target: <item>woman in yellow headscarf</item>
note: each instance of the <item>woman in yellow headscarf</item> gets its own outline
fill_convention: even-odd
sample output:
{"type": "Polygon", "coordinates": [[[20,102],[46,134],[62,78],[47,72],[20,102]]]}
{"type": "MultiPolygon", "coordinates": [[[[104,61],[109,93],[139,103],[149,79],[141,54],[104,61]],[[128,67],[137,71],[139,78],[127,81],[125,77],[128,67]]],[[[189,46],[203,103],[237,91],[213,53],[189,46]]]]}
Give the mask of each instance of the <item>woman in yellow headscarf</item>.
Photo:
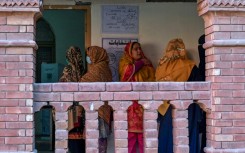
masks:
{"type": "Polygon", "coordinates": [[[124,53],[119,63],[119,73],[120,81],[129,82],[138,82],[155,81],[155,77],[154,75],[155,71],[150,61],[144,55],[143,51],[142,51],[140,43],[136,42],[131,42],[127,44],[124,50],[124,53]]]}
{"type": "MultiPolygon", "coordinates": [[[[199,72],[199,70],[193,61],[187,58],[185,47],[184,43],[182,39],[172,39],[168,44],[163,57],[160,60],[158,66],[156,70],[156,81],[180,82],[193,81],[200,81],[201,79],[199,72]]],[[[158,112],[159,136],[158,153],[172,153],[173,151],[172,115],[172,108],[168,101],[164,101],[164,104],[160,105],[158,112]]],[[[188,109],[189,133],[189,137],[190,153],[199,153],[200,151],[198,131],[198,127],[200,115],[201,111],[199,106],[193,103],[188,109]]]]}

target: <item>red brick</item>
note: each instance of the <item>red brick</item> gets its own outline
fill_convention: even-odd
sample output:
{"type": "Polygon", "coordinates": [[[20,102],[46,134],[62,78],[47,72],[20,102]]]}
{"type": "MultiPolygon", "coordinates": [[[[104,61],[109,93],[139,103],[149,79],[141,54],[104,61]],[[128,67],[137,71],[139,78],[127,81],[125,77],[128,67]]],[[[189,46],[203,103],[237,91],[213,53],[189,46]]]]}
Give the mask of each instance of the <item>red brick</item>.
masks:
{"type": "Polygon", "coordinates": [[[229,127],[233,125],[232,121],[230,120],[213,120],[212,124],[213,126],[224,127],[229,127]]]}
{"type": "Polygon", "coordinates": [[[19,26],[3,25],[0,26],[0,30],[1,34],[3,32],[19,32],[19,26]]]}
{"type": "Polygon", "coordinates": [[[211,95],[210,91],[192,91],[193,95],[193,100],[206,99],[210,99],[211,95]]]}
{"type": "Polygon", "coordinates": [[[177,128],[173,128],[173,135],[174,137],[181,136],[186,136],[187,137],[189,135],[188,128],[184,128],[176,127],[177,128]]]}
{"type": "Polygon", "coordinates": [[[160,90],[164,91],[179,90],[184,90],[184,87],[185,83],[183,82],[159,82],[159,90],[162,91],[160,90]]]}
{"type": "Polygon", "coordinates": [[[109,91],[118,91],[116,92],[121,91],[132,91],[132,87],[130,82],[109,82],[111,83],[106,83],[106,90],[109,91]]]}
{"type": "Polygon", "coordinates": [[[30,47],[29,48],[27,47],[9,47],[11,48],[6,48],[6,54],[13,55],[13,54],[16,55],[16,54],[19,55],[30,55],[31,53],[31,56],[34,52],[34,49],[30,47]]]}
{"type": "Polygon", "coordinates": [[[212,111],[223,112],[228,112],[226,111],[231,112],[233,108],[232,105],[216,105],[212,106],[212,111]]]}
{"type": "Polygon", "coordinates": [[[158,83],[156,82],[132,82],[132,85],[133,91],[154,91],[158,90],[158,83]]]}
{"type": "Polygon", "coordinates": [[[173,140],[174,145],[188,145],[189,143],[189,138],[186,136],[176,136],[178,137],[174,137],[173,140]]]}
{"type": "Polygon", "coordinates": [[[128,122],[127,121],[115,120],[114,121],[114,130],[127,130],[128,126],[128,122]]]}
{"type": "Polygon", "coordinates": [[[173,119],[173,127],[176,128],[181,128],[188,127],[188,120],[186,119],[173,119]]]}
{"type": "Polygon", "coordinates": [[[175,118],[188,118],[188,111],[186,110],[181,110],[173,109],[172,112],[172,117],[175,118]]]}
{"type": "MultiPolygon", "coordinates": [[[[116,139],[115,142],[115,147],[118,148],[127,148],[128,146],[128,140],[126,139],[116,139]]],[[[128,151],[128,150],[127,149],[127,151],[128,151]]]]}
{"type": "Polygon", "coordinates": [[[63,92],[65,93],[61,93],[61,101],[74,101],[73,93],[67,93],[63,92]]]}
{"type": "Polygon", "coordinates": [[[240,134],[236,135],[233,135],[234,139],[234,141],[245,141],[245,134],[240,134]]]}
{"type": "Polygon", "coordinates": [[[52,85],[52,91],[56,91],[54,92],[61,91],[63,92],[68,91],[78,91],[78,84],[76,83],[56,83],[52,85]]]}
{"type": "Polygon", "coordinates": [[[174,153],[185,153],[189,152],[189,146],[187,145],[180,145],[178,146],[174,146],[174,153]]]}
{"type": "Polygon", "coordinates": [[[144,119],[147,120],[156,120],[157,118],[157,113],[154,112],[144,111],[144,119]]]}
{"type": "Polygon", "coordinates": [[[68,137],[68,131],[66,130],[56,130],[55,133],[55,138],[58,139],[67,139],[68,137]]]}
{"type": "Polygon", "coordinates": [[[69,146],[67,144],[69,143],[65,140],[59,140],[61,141],[56,141],[55,146],[56,149],[61,149],[66,148],[69,146]]]}
{"type": "Polygon", "coordinates": [[[245,24],[245,18],[243,17],[236,16],[232,16],[231,19],[231,24],[245,24]]]}
{"type": "Polygon", "coordinates": [[[213,91],[213,96],[218,97],[232,97],[232,90],[217,90],[213,91]]]}
{"type": "Polygon", "coordinates": [[[141,92],[139,93],[140,95],[140,100],[152,100],[153,99],[152,94],[152,92],[141,92]]]}
{"type": "Polygon", "coordinates": [[[148,138],[146,139],[151,138],[149,139],[153,138],[157,138],[158,137],[158,133],[157,129],[145,129],[144,134],[145,138],[148,138]]]}
{"type": "MultiPolygon", "coordinates": [[[[18,85],[4,84],[0,84],[0,90],[3,91],[18,91],[19,87],[18,85]]],[[[1,104],[0,103],[0,105],[1,105],[1,104]]]]}
{"type": "Polygon", "coordinates": [[[4,145],[0,145],[0,150],[6,150],[14,152],[14,151],[17,152],[18,150],[18,146],[16,145],[12,145],[2,144],[4,145]]]}
{"type": "Polygon", "coordinates": [[[220,88],[223,89],[229,90],[227,89],[236,90],[242,90],[243,89],[244,91],[244,84],[232,83],[222,83],[221,85],[220,83],[220,88]]]}
{"type": "Polygon", "coordinates": [[[179,96],[177,92],[171,91],[167,92],[169,91],[163,92],[155,91],[157,92],[153,92],[153,99],[156,100],[174,100],[179,98],[179,96]]]}
{"type": "Polygon", "coordinates": [[[224,75],[229,75],[227,76],[231,75],[235,76],[238,75],[236,76],[243,75],[244,75],[244,70],[242,69],[222,69],[221,71],[221,75],[226,76],[224,75]]]}
{"type": "Polygon", "coordinates": [[[222,133],[227,134],[245,134],[245,128],[243,127],[222,127],[222,133]]]}
{"type": "Polygon", "coordinates": [[[144,120],[144,129],[157,129],[157,125],[158,127],[156,120],[144,120]]]}
{"type": "Polygon", "coordinates": [[[171,102],[169,103],[173,105],[175,109],[181,110],[185,110],[188,109],[189,105],[190,105],[194,102],[191,100],[182,100],[184,101],[180,100],[177,100],[173,101],[169,101],[171,102]]]}
{"type": "Polygon", "coordinates": [[[127,139],[128,137],[128,131],[124,130],[115,130],[114,132],[115,136],[114,134],[115,139],[127,139]]]}
{"type": "Polygon", "coordinates": [[[86,139],[86,148],[98,148],[98,139],[86,139]]]}
{"type": "Polygon", "coordinates": [[[245,144],[245,142],[222,142],[222,148],[227,149],[233,149],[244,148],[245,144]]]}
{"type": "Polygon", "coordinates": [[[6,121],[9,122],[14,121],[18,121],[18,115],[16,114],[0,114],[0,121],[2,122],[6,121]]]}
{"type": "Polygon", "coordinates": [[[126,121],[127,119],[127,113],[122,111],[116,111],[114,112],[114,116],[113,116],[115,121],[126,121]]]}
{"type": "Polygon", "coordinates": [[[245,113],[245,112],[238,112],[240,113],[234,112],[223,112],[221,113],[222,115],[222,119],[244,119],[245,113]]]}
{"type": "Polygon", "coordinates": [[[60,101],[60,93],[34,93],[34,100],[37,101],[60,101]]]}
{"type": "Polygon", "coordinates": [[[91,129],[96,129],[99,127],[97,126],[96,128],[92,128],[91,126],[91,128],[86,126],[87,130],[86,131],[86,139],[98,139],[99,137],[99,131],[97,130],[93,130],[91,129]]]}
{"type": "Polygon", "coordinates": [[[234,90],[236,91],[232,91],[233,98],[234,97],[244,97],[245,91],[245,90],[234,90]]]}
{"type": "Polygon", "coordinates": [[[67,129],[68,127],[68,123],[65,121],[56,121],[55,124],[55,128],[58,129],[67,129]]]}
{"type": "Polygon", "coordinates": [[[61,121],[69,119],[68,118],[68,113],[66,112],[56,112],[55,114],[55,118],[57,121],[61,121]]]}
{"type": "Polygon", "coordinates": [[[98,113],[94,111],[87,112],[86,110],[85,115],[87,120],[93,120],[98,121],[98,113]]]}
{"type": "Polygon", "coordinates": [[[113,100],[114,98],[114,96],[113,92],[101,92],[101,100],[105,101],[106,100],[113,100]]]}
{"type": "Polygon", "coordinates": [[[26,83],[28,84],[29,83],[33,83],[34,82],[34,78],[32,77],[10,77],[6,78],[6,83],[11,83],[9,84],[14,83],[22,84],[26,83]]]}
{"type": "Polygon", "coordinates": [[[6,107],[5,110],[6,108],[6,113],[11,114],[20,114],[33,113],[33,111],[32,107],[6,107]]]}
{"type": "Polygon", "coordinates": [[[51,90],[51,88],[52,84],[46,83],[45,84],[43,83],[41,84],[34,84],[34,91],[38,92],[47,91],[45,92],[50,92],[51,90]]]}
{"type": "Polygon", "coordinates": [[[94,100],[100,100],[100,93],[98,92],[81,92],[79,93],[74,93],[74,99],[75,101],[79,101],[94,100]]]}
{"type": "Polygon", "coordinates": [[[241,119],[242,120],[233,120],[233,125],[234,127],[238,127],[242,126],[245,127],[245,120],[241,119]]]}
{"type": "Polygon", "coordinates": [[[6,137],[5,140],[5,144],[32,144],[33,142],[33,137],[6,137]]]}
{"type": "Polygon", "coordinates": [[[10,92],[6,92],[6,98],[11,98],[9,99],[14,98],[21,98],[25,99],[25,98],[29,99],[33,98],[33,94],[30,92],[12,92],[8,91],[10,92]]]}
{"type": "Polygon", "coordinates": [[[7,40],[35,40],[34,37],[33,33],[7,33],[7,40]]]}
{"type": "Polygon", "coordinates": [[[244,39],[245,35],[245,32],[239,31],[241,32],[231,32],[231,39],[244,39]]]}
{"type": "Polygon", "coordinates": [[[91,91],[89,92],[96,91],[105,91],[105,83],[97,82],[95,83],[79,83],[79,91],[91,91]]]}
{"type": "Polygon", "coordinates": [[[98,119],[94,120],[87,120],[86,123],[86,127],[88,130],[91,129],[98,129],[98,119]]]}
{"type": "Polygon", "coordinates": [[[245,105],[234,105],[233,107],[233,111],[236,112],[245,112],[245,105]]]}
{"type": "Polygon", "coordinates": [[[139,98],[139,93],[137,92],[115,92],[114,95],[114,100],[138,100],[139,98]]]}

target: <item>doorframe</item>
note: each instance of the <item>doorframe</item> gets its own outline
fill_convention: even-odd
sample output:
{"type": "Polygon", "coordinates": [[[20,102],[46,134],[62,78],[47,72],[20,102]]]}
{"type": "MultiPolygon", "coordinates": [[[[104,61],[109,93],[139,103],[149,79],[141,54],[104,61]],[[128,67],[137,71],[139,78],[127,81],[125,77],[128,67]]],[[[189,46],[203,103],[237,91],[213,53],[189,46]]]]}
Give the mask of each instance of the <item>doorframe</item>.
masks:
{"type": "Polygon", "coordinates": [[[61,9],[66,10],[81,10],[85,11],[85,48],[86,48],[90,46],[91,46],[91,6],[89,5],[44,5],[43,8],[45,10],[63,10],[61,9]]]}

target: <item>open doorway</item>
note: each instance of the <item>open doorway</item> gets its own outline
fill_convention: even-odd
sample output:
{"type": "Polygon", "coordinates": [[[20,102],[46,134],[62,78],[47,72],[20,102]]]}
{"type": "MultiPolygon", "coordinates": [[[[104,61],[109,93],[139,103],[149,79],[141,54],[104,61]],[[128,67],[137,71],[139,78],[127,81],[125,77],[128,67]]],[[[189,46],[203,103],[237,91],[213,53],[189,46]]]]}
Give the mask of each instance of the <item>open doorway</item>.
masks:
{"type": "Polygon", "coordinates": [[[90,22],[90,6],[57,6],[54,5],[50,6],[44,6],[43,15],[37,22],[37,31],[36,40],[38,47],[36,61],[37,59],[36,68],[36,83],[47,83],[58,82],[59,78],[66,63],[66,53],[67,49],[71,46],[76,46],[80,48],[83,56],[83,60],[85,60],[85,48],[89,46],[91,41],[90,22]]]}

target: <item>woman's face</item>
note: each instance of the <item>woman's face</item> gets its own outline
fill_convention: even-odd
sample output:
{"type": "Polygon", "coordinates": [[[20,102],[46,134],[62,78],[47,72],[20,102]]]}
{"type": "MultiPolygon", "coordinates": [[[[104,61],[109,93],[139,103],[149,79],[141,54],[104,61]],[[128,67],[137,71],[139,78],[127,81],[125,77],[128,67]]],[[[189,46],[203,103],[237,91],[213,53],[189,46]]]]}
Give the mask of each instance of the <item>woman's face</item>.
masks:
{"type": "Polygon", "coordinates": [[[138,60],[142,58],[141,51],[142,51],[141,48],[140,44],[136,43],[135,43],[132,48],[132,57],[134,60],[138,60]]]}

